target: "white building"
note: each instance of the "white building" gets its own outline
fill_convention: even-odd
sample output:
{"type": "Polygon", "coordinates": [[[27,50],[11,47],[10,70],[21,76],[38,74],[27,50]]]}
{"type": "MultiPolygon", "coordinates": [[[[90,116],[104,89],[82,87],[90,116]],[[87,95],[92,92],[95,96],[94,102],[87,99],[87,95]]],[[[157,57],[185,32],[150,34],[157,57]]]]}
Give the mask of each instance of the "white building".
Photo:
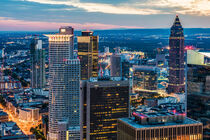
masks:
{"type": "Polygon", "coordinates": [[[39,109],[37,108],[21,108],[23,109],[19,109],[19,120],[22,121],[26,121],[30,122],[35,121],[39,121],[40,120],[39,109]]]}
{"type": "Polygon", "coordinates": [[[50,84],[49,91],[49,137],[48,135],[49,140],[57,140],[59,135],[59,131],[58,124],[64,121],[68,121],[68,126],[79,126],[80,114],[79,108],[80,92],[79,93],[80,87],[80,63],[78,59],[73,59],[73,53],[74,47],[73,39],[74,41],[73,28],[71,27],[61,27],[59,34],[49,35],[45,35],[49,37],[49,86],[50,84]]]}

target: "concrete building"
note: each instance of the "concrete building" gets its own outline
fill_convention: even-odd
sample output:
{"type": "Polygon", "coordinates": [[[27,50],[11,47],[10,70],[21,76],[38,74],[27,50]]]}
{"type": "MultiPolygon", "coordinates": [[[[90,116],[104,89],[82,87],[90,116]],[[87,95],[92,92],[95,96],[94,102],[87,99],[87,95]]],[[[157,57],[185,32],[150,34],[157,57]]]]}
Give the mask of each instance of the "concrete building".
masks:
{"type": "Polygon", "coordinates": [[[26,121],[30,122],[39,121],[41,117],[40,117],[39,113],[39,109],[37,108],[23,108],[19,109],[19,120],[22,121],[26,121]]]}
{"type": "Polygon", "coordinates": [[[6,112],[0,111],[0,122],[8,122],[8,114],[6,112]]]}
{"type": "Polygon", "coordinates": [[[67,134],[68,126],[68,120],[63,120],[65,121],[59,121],[58,124],[58,138],[56,139],[61,140],[66,140],[67,139],[67,135],[65,134],[67,134]]]}
{"type": "Polygon", "coordinates": [[[185,114],[177,112],[157,112],[145,113],[133,112],[133,117],[131,118],[122,118],[118,119],[118,128],[117,139],[120,140],[147,140],[164,139],[179,140],[183,139],[184,140],[201,140],[203,139],[202,132],[202,123],[199,122],[186,117],[185,118],[185,114]]]}
{"type": "Polygon", "coordinates": [[[2,93],[6,93],[12,91],[17,91],[22,88],[21,83],[21,82],[12,78],[8,76],[4,76],[0,74],[1,75],[0,82],[0,92],[2,93]]]}
{"type": "Polygon", "coordinates": [[[60,140],[60,137],[58,124],[67,121],[67,127],[74,126],[79,126],[80,114],[79,108],[80,96],[80,63],[78,59],[72,59],[74,58],[73,54],[74,50],[73,40],[74,40],[73,27],[61,27],[59,30],[59,34],[45,35],[49,37],[49,83],[50,87],[49,92],[49,134],[48,138],[51,140],[60,140]]]}
{"type": "Polygon", "coordinates": [[[68,128],[66,140],[80,140],[80,126],[75,126],[77,127],[70,127],[68,128]]]}

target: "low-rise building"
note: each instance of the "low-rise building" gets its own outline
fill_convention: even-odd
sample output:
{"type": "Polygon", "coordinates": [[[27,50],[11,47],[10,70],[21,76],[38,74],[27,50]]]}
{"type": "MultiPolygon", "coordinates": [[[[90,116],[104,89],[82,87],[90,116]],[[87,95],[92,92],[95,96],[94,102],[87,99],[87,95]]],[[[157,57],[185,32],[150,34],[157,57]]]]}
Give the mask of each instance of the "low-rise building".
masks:
{"type": "Polygon", "coordinates": [[[22,108],[20,109],[19,110],[19,120],[22,121],[38,121],[40,118],[39,113],[39,109],[37,108],[22,108]]]}
{"type": "Polygon", "coordinates": [[[0,122],[8,122],[8,114],[6,112],[0,111],[0,122]]]}
{"type": "Polygon", "coordinates": [[[194,140],[202,140],[203,136],[202,134],[203,132],[202,123],[199,122],[186,117],[185,118],[185,113],[173,112],[166,112],[162,113],[158,112],[154,113],[142,113],[134,112],[132,118],[124,118],[118,119],[118,128],[117,139],[120,140],[135,140],[164,139],[164,140],[168,139],[179,140],[177,139],[189,140],[193,139],[194,140]]]}

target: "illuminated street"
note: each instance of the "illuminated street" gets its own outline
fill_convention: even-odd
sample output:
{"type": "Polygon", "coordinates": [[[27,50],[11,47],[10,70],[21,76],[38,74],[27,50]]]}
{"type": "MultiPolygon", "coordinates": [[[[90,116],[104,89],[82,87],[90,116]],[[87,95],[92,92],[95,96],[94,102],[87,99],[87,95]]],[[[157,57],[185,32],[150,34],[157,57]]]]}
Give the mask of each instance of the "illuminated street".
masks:
{"type": "Polygon", "coordinates": [[[41,122],[42,121],[37,122],[31,121],[32,122],[27,122],[19,121],[18,117],[14,116],[14,114],[5,108],[0,104],[0,108],[4,110],[3,111],[7,113],[9,117],[9,121],[11,121],[15,122],[25,135],[31,135],[32,133],[30,131],[31,127],[35,127],[39,125],[41,122]]]}

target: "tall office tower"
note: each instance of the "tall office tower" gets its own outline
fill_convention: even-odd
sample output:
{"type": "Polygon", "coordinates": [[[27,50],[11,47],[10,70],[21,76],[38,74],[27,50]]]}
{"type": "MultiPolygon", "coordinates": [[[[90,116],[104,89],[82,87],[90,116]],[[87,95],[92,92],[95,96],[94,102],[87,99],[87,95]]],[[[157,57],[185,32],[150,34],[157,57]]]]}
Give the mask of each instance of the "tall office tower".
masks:
{"type": "Polygon", "coordinates": [[[65,130],[59,130],[57,126],[61,126],[61,128],[66,128],[61,125],[67,122],[67,128],[70,127],[79,126],[80,114],[79,108],[80,96],[80,64],[78,59],[73,59],[73,40],[74,36],[72,27],[61,27],[59,34],[49,35],[45,35],[49,37],[49,82],[50,86],[49,101],[49,140],[59,140],[67,136],[63,135],[65,130]]]}
{"type": "Polygon", "coordinates": [[[132,66],[132,64],[128,61],[130,60],[123,60],[122,63],[122,77],[129,78],[130,78],[130,69],[132,66]]]}
{"type": "Polygon", "coordinates": [[[202,123],[199,122],[186,117],[184,116],[186,115],[178,112],[166,112],[154,113],[148,112],[150,113],[145,113],[133,112],[134,117],[130,118],[122,118],[118,119],[118,123],[117,128],[118,131],[117,136],[117,140],[201,140],[203,139],[202,132],[203,132],[202,123]]]}
{"type": "Polygon", "coordinates": [[[81,78],[82,80],[86,80],[90,78],[91,77],[97,77],[98,75],[98,40],[99,40],[98,36],[93,36],[93,32],[89,31],[83,31],[82,34],[82,36],[78,36],[77,38],[78,46],[78,55],[80,60],[81,66],[81,78]]]}
{"type": "MultiPolygon", "coordinates": [[[[4,71],[3,73],[4,69],[3,71],[4,67],[4,49],[5,49],[4,47],[1,51],[0,49],[0,58],[2,58],[1,64],[0,67],[1,65],[0,70],[0,78],[1,76],[0,81],[1,82],[5,81],[4,80],[4,71]]],[[[4,87],[0,86],[0,90],[4,87]]]]}
{"type": "Polygon", "coordinates": [[[191,50],[187,50],[187,65],[188,69],[187,74],[187,94],[188,92],[187,99],[187,112],[188,117],[198,120],[202,122],[204,126],[203,135],[204,139],[210,139],[210,134],[209,136],[210,128],[210,121],[209,117],[210,107],[209,108],[210,102],[210,53],[206,51],[207,52],[191,50]]]}
{"type": "Polygon", "coordinates": [[[178,16],[176,16],[173,26],[171,28],[171,32],[169,40],[169,44],[170,48],[169,53],[169,78],[168,93],[184,93],[185,91],[185,67],[184,60],[185,62],[184,53],[184,38],[183,29],[178,16]]]}
{"type": "Polygon", "coordinates": [[[112,55],[111,54],[110,61],[110,65],[111,63],[110,68],[110,75],[113,77],[122,77],[122,68],[121,55],[117,53],[116,53],[112,55]]]}
{"type": "Polygon", "coordinates": [[[45,87],[46,82],[45,75],[45,50],[42,49],[42,40],[33,39],[30,46],[31,60],[31,86],[32,88],[36,88],[40,89],[45,87]]]}
{"type": "Polygon", "coordinates": [[[82,83],[82,92],[81,96],[82,96],[81,104],[82,108],[81,119],[81,132],[83,140],[92,140],[101,139],[116,140],[117,135],[117,118],[121,118],[124,116],[128,117],[129,115],[129,92],[130,94],[129,85],[129,81],[127,80],[121,80],[121,78],[106,78],[98,79],[98,81],[95,77],[95,79],[91,79],[91,81],[85,82],[82,83]]]}

